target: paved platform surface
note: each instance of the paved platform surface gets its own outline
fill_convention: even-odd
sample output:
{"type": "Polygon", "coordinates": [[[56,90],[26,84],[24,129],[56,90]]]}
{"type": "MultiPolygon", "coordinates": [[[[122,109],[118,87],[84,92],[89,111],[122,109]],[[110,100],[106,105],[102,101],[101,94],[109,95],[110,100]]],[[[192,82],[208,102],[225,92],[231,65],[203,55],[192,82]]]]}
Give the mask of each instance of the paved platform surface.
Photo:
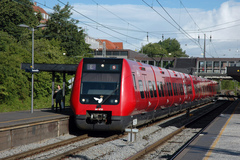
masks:
{"type": "Polygon", "coordinates": [[[69,133],[70,125],[72,124],[70,120],[73,114],[70,108],[67,108],[61,112],[56,113],[50,109],[34,110],[32,114],[30,111],[9,112],[7,113],[0,113],[0,151],[18,146],[27,144],[55,137],[69,133]]]}
{"type": "Polygon", "coordinates": [[[32,114],[30,111],[8,112],[6,113],[0,113],[0,129],[3,128],[8,127],[8,128],[10,127],[27,124],[29,123],[33,123],[45,121],[60,118],[64,118],[64,117],[68,118],[72,113],[70,108],[67,108],[61,112],[56,113],[50,109],[34,110],[32,114]]]}
{"type": "Polygon", "coordinates": [[[202,134],[185,149],[176,159],[193,160],[191,159],[198,160],[239,160],[240,158],[240,100],[236,100],[231,106],[227,108],[224,112],[211,123],[202,134]]]}

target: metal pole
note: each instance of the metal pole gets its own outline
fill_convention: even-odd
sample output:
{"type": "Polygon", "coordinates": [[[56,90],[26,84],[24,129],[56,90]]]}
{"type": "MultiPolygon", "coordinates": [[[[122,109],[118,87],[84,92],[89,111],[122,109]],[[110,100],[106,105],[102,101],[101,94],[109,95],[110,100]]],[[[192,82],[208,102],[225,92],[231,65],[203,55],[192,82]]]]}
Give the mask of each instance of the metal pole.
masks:
{"type": "Polygon", "coordinates": [[[206,58],[206,34],[204,34],[204,57],[202,58],[206,58]]]}
{"type": "MultiPolygon", "coordinates": [[[[64,108],[61,109],[65,109],[65,90],[66,84],[65,86],[66,82],[66,73],[64,71],[63,76],[63,100],[64,108]]],[[[62,105],[61,107],[63,107],[62,105]]]]}
{"type": "MultiPolygon", "coordinates": [[[[34,28],[32,28],[32,71],[34,69],[34,28]]],[[[31,103],[31,113],[33,113],[33,100],[34,86],[34,73],[32,72],[32,88],[31,103]]]]}
{"type": "Polygon", "coordinates": [[[106,44],[107,43],[103,42],[103,48],[102,53],[102,57],[106,57],[106,44]]]}
{"type": "Polygon", "coordinates": [[[54,98],[53,100],[54,93],[55,79],[55,72],[52,72],[52,108],[51,106],[52,110],[53,112],[54,110],[54,98]]]}

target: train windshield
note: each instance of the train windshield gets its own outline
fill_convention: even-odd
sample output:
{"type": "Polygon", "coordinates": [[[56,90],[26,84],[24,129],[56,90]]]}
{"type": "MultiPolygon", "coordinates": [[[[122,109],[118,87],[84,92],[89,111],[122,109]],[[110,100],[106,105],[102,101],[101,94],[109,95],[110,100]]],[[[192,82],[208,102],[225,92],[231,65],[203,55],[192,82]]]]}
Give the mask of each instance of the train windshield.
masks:
{"type": "Polygon", "coordinates": [[[109,104],[113,105],[119,103],[120,91],[121,68],[121,64],[113,63],[109,64],[105,62],[106,63],[84,63],[83,68],[81,83],[80,94],[80,102],[83,104],[109,104]]]}
{"type": "MultiPolygon", "coordinates": [[[[110,94],[119,86],[120,74],[116,73],[83,73],[82,75],[81,94],[90,95],[108,95],[110,94]]],[[[118,95],[119,93],[120,92],[116,92],[112,94],[114,95],[118,95]]]]}

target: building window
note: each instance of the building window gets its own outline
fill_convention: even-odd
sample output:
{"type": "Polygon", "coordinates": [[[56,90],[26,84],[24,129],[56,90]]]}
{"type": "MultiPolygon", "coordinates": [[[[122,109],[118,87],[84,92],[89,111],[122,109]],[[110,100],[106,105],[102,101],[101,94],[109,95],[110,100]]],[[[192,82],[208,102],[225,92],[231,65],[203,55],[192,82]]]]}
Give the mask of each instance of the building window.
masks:
{"type": "Polygon", "coordinates": [[[125,51],[121,51],[120,54],[122,56],[127,56],[128,54],[129,53],[125,51]]]}
{"type": "Polygon", "coordinates": [[[149,65],[154,65],[154,61],[149,61],[149,65]]]}

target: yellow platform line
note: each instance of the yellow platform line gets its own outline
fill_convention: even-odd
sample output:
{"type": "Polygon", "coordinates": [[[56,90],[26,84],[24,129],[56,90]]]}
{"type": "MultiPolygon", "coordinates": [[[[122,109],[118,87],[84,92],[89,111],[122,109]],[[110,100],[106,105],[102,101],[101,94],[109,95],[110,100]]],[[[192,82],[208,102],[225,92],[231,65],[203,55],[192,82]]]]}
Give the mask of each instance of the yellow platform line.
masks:
{"type": "Polygon", "coordinates": [[[228,124],[233,116],[235,112],[235,110],[236,110],[238,105],[240,104],[240,101],[237,106],[236,104],[236,106],[233,112],[228,120],[225,124],[221,131],[220,132],[220,133],[211,146],[209,150],[204,158],[204,160],[208,160],[208,159],[212,153],[215,147],[216,147],[216,143],[217,144],[225,129],[228,124]]]}

